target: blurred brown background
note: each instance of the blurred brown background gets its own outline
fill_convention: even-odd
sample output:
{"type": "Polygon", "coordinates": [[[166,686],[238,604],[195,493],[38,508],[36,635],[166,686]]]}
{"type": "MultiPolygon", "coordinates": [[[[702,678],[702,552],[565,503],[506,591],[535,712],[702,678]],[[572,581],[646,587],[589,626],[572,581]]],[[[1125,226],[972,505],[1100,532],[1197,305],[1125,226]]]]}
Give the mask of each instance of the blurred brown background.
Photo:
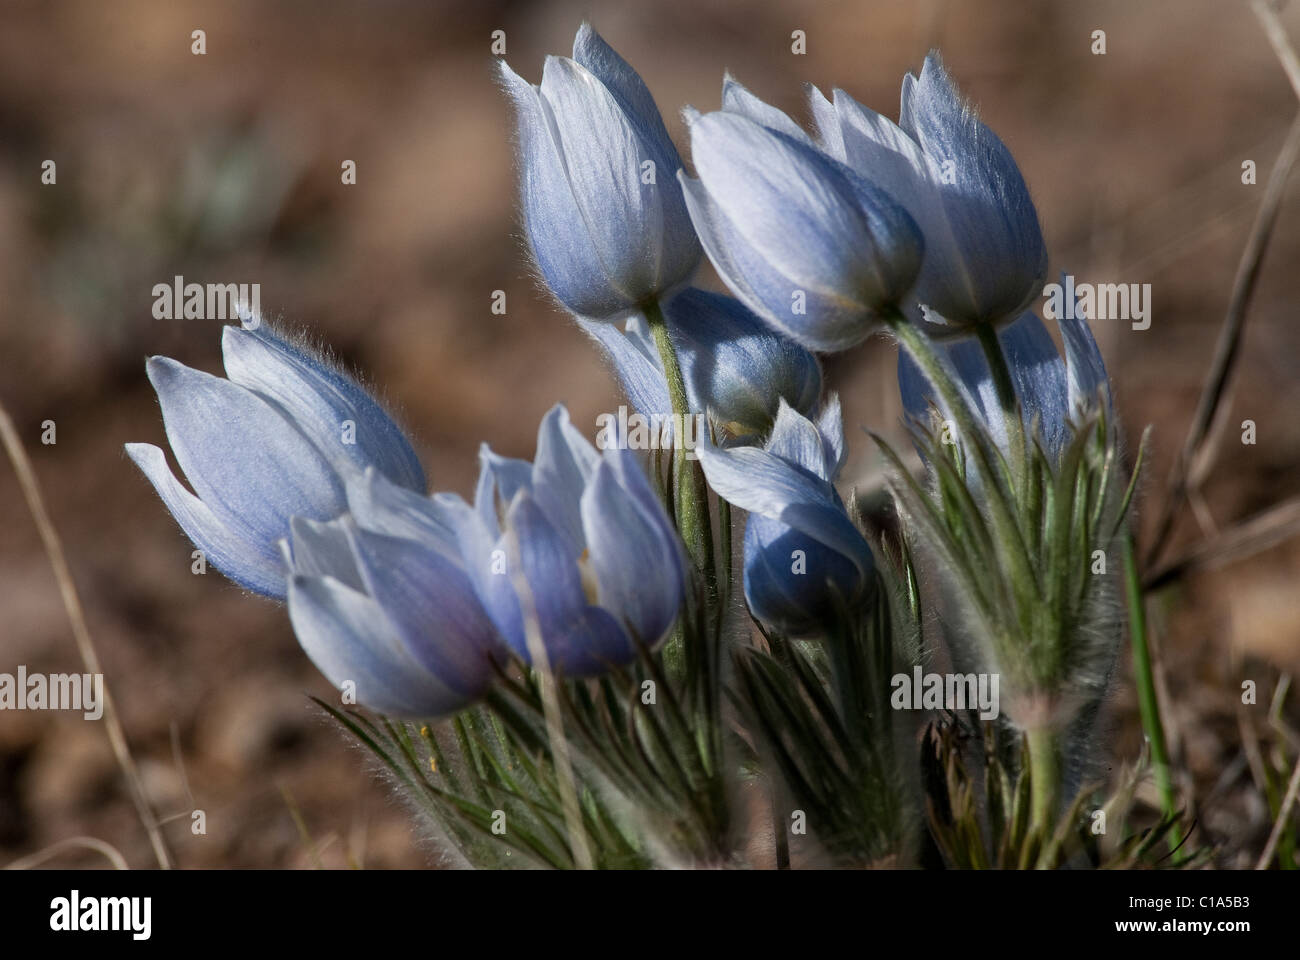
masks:
{"type": "MultiPolygon", "coordinates": [[[[282,608],[189,569],[191,547],[122,450],[124,441],[166,442],[142,361],[158,353],[219,373],[220,322],[152,318],[155,282],[259,282],[265,313],[311,330],[385,395],[415,436],[434,486],[469,493],[481,440],[508,454],[531,457],[537,420],[558,399],[585,425],[617,401],[611,378],[579,331],[534,288],[517,231],[509,112],[493,80],[490,33],[505,30],[510,64],[536,83],[545,53],[565,54],[585,17],[644,75],[684,153],[679,106],[716,107],[723,70],[802,119],[802,83],[836,86],[895,117],[901,76],[939,46],[955,78],[1016,155],[1037,203],[1054,263],[1084,280],[1153,284],[1153,326],[1143,333],[1111,321],[1096,329],[1130,437],[1154,423],[1155,451],[1140,510],[1149,525],[1196,400],[1241,252],[1296,101],[1254,15],[1236,0],[785,2],[530,3],[6,2],[0,18],[0,394],[28,445],[149,793],[164,815],[190,810],[170,742],[174,723],[195,805],[207,812],[207,836],[191,836],[188,815],[165,828],[181,866],[421,865],[430,861],[404,814],[305,697],[330,690],[297,647],[282,608]],[[1260,186],[1241,184],[1242,161],[1255,160],[1260,186]],[[791,55],[793,29],[807,31],[807,56],[791,55]],[[495,289],[507,291],[508,315],[489,312],[495,289]],[[1106,30],[1107,54],[1091,55],[1092,30],[1106,30]],[[340,164],[356,161],[357,185],[341,185],[340,164]],[[57,445],[39,443],[45,419],[57,422],[57,445]],[[191,54],[192,30],[206,30],[206,55],[191,54]],[[45,159],[57,161],[57,184],[40,184],[45,159]]],[[[1236,766],[1203,820],[1231,859],[1262,844],[1269,818],[1242,764],[1254,759],[1236,715],[1240,678],[1256,678],[1264,712],[1278,677],[1300,662],[1300,546],[1293,542],[1162,593],[1155,608],[1174,745],[1202,799],[1236,766]]],[[[1224,455],[1203,491],[1206,521],[1221,528],[1300,492],[1299,227],[1292,183],[1250,315],[1224,455]],[[1235,423],[1256,420],[1258,445],[1238,445],[1235,423]]],[[[134,867],[153,863],[101,726],[67,713],[0,712],[0,865],[77,834],[113,843],[134,867]]],[[[0,671],[81,671],[65,612],[8,462],[0,463],[0,671]]],[[[876,341],[827,365],[844,398],[854,478],[868,479],[880,469],[858,424],[901,436],[892,346],[876,341]]],[[[1110,739],[1117,761],[1136,757],[1141,736],[1126,675],[1115,692],[1110,739]]],[[[1203,535],[1185,510],[1173,554],[1203,535]]],[[[73,851],[52,862],[101,865],[102,859],[73,851]]],[[[1282,17],[1300,43],[1300,4],[1282,17]]]]}

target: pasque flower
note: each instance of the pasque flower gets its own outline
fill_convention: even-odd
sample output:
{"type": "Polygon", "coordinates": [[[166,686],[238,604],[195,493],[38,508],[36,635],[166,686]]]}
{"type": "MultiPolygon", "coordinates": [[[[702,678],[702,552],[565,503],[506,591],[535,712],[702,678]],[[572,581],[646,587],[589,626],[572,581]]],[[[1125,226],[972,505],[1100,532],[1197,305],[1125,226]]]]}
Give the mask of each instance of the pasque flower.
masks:
{"type": "Polygon", "coordinates": [[[243,327],[227,326],[223,332],[223,358],[228,379],[198,371],[165,357],[152,357],[145,366],[161,405],[169,444],[194,493],[175,478],[161,449],[148,443],[126,443],[126,452],[144,472],[184,531],[215,567],[251,591],[282,598],[285,594],[285,568],[276,543],[289,535],[291,516],[328,521],[346,509],[346,477],[371,465],[399,486],[423,491],[425,480],[419,461],[403,433],[372,397],[351,379],[311,352],[279,335],[257,320],[243,327]]]}
{"type": "MultiPolygon", "coordinates": [[[[692,287],[674,296],[664,307],[669,333],[681,367],[692,412],[707,413],[728,430],[733,439],[756,439],[770,432],[782,397],[796,410],[807,415],[816,409],[822,392],[822,374],[816,356],[763,323],[736,299],[692,287]]],[[[603,346],[632,405],[644,415],[667,414],[672,410],[663,365],[643,317],[633,315],[622,330],[609,323],[580,321],[585,330],[603,346]]]]}
{"type": "Polygon", "coordinates": [[[688,280],[702,257],[675,174],[682,164],[652,97],[640,76],[586,23],[575,37],[573,58],[547,57],[540,86],[529,84],[502,62],[501,77],[517,112],[523,220],[539,273],[555,296],[571,313],[606,320],[661,296],[688,280]]]}
{"type": "Polygon", "coordinates": [[[689,113],[692,156],[699,180],[681,177],[690,214],[707,254],[731,292],[768,323],[811,350],[832,351],[848,348],[876,331],[879,314],[904,301],[920,269],[923,247],[922,236],[907,211],[876,185],[817,148],[793,122],[728,78],[724,87],[722,111],[707,114],[689,113]]]}
{"type": "MultiPolygon", "coordinates": [[[[1059,321],[1065,352],[1063,360],[1043,322],[1031,311],[998,331],[1000,345],[1014,385],[1026,434],[1035,429],[1052,463],[1058,461],[1071,436],[1071,423],[1101,402],[1109,413],[1110,397],[1109,382],[1098,347],[1085,318],[1073,316],[1059,321]]],[[[968,396],[970,406],[997,446],[1008,455],[1013,448],[988,360],[980,345],[970,338],[936,342],[968,396]]],[[[945,404],[907,353],[900,350],[898,372],[900,392],[907,414],[928,424],[931,405],[949,417],[945,404]]],[[[1107,420],[1113,429],[1113,417],[1107,420]]]]}
{"type": "Polygon", "coordinates": [[[748,512],[744,543],[744,591],[750,610],[764,624],[794,636],[810,635],[825,629],[840,602],[851,609],[869,596],[868,584],[874,565],[869,545],[851,521],[833,484],[844,456],[841,412],[837,396],[832,395],[815,423],[782,402],[772,432],[765,446],[724,450],[705,446],[698,451],[708,482],[719,496],[748,512]]]}
{"type": "Polygon", "coordinates": [[[288,602],[290,618],[301,646],[320,670],[337,687],[353,684],[358,701],[385,714],[429,717],[452,713],[481,697],[495,675],[491,661],[505,651],[499,633],[475,593],[447,517],[457,502],[443,494],[433,499],[397,485],[373,468],[348,480],[349,513],[323,524],[295,516],[290,537],[281,543],[289,573],[288,602]]]}
{"type": "Polygon", "coordinates": [[[551,667],[571,676],[592,674],[636,659],[639,643],[653,648],[674,625],[684,593],[684,562],[677,534],[633,452],[615,447],[600,453],[574,428],[563,405],[555,406],[540,425],[535,463],[501,457],[484,448],[474,506],[445,500],[447,523],[454,530],[464,564],[477,596],[511,650],[531,662],[524,617],[534,611],[551,667]]]}
{"type": "Polygon", "coordinates": [[[897,125],[836,88],[830,102],[814,87],[809,94],[823,148],[884,190],[906,208],[925,235],[926,255],[914,297],[952,325],[1012,322],[1042,289],[1048,260],[1035,208],[1017,165],[1004,144],[962,99],[936,53],[927,57],[919,78],[909,74],[903,81],[899,121],[897,125]]]}

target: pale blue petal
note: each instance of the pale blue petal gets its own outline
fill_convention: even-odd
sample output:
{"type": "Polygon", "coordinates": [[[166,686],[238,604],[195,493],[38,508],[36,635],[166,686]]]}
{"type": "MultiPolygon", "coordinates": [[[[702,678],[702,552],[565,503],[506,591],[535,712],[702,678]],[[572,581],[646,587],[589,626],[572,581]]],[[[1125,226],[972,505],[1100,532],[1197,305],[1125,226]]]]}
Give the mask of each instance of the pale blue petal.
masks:
{"type": "MultiPolygon", "coordinates": [[[[529,585],[535,610],[552,668],[568,676],[592,675],[608,669],[610,665],[630,662],[636,655],[636,649],[626,632],[609,612],[589,602],[578,566],[578,557],[572,553],[570,540],[555,527],[527,492],[521,492],[509,510],[507,529],[517,536],[517,547],[523,575],[529,585]]],[[[521,656],[528,658],[526,639],[522,635],[507,639],[521,656]]]]}
{"type": "MultiPolygon", "coordinates": [[[[552,523],[570,540],[572,553],[575,558],[586,547],[579,501],[582,491],[600,463],[600,455],[572,424],[563,405],[557,404],[544,417],[539,429],[536,459],[532,472],[532,492],[538,505],[552,523]]],[[[507,496],[513,500],[513,492],[507,496]]]]}
{"type": "Polygon", "coordinates": [[[812,635],[824,630],[834,602],[830,590],[836,590],[844,602],[851,606],[860,596],[865,579],[858,567],[841,553],[827,549],[817,540],[780,522],[756,515],[749,515],[744,536],[744,588],[747,603],[752,613],[762,622],[792,636],[812,635]]]}
{"type": "Polygon", "coordinates": [[[690,287],[672,299],[665,308],[671,338],[677,350],[694,412],[705,408],[723,423],[737,424],[748,434],[765,434],[771,429],[781,398],[805,414],[816,408],[823,387],[820,365],[812,353],[771,329],[736,299],[690,287]]]}
{"type": "Polygon", "coordinates": [[[490,658],[498,643],[496,631],[477,598],[471,582],[458,562],[419,542],[353,528],[354,552],[368,592],[385,612],[413,659],[448,687],[470,698],[482,694],[493,674],[490,658]]]}
{"type": "Polygon", "coordinates": [[[876,244],[852,186],[837,163],[809,146],[738,115],[718,112],[697,117],[691,125],[692,156],[700,179],[719,211],[765,262],[779,264],[794,288],[847,300],[868,307],[875,304],[881,283],[874,263],[876,244]]]}
{"type": "Polygon", "coordinates": [[[833,392],[827,398],[817,418],[817,428],[823,439],[827,467],[825,473],[827,477],[833,481],[843,465],[846,455],[842,413],[839,395],[833,392]]]}
{"type": "Polygon", "coordinates": [[[349,462],[361,469],[374,466],[396,484],[423,492],[426,480],[418,458],[404,434],[377,402],[350,378],[273,333],[264,323],[253,329],[228,326],[223,329],[223,352],[225,368],[230,381],[246,387],[278,407],[331,459],[349,462]],[[350,422],[353,442],[345,442],[344,424],[350,422]]]}
{"type": "Polygon", "coordinates": [[[648,159],[662,165],[663,157],[649,148],[612,94],[591,72],[569,58],[547,57],[540,92],[550,111],[572,193],[613,288],[630,305],[657,290],[664,251],[664,209],[658,181],[660,173],[667,187],[675,170],[656,170],[655,184],[642,183],[642,163],[648,159]]]}
{"type": "MultiPolygon", "coordinates": [[[[585,332],[600,344],[613,367],[625,394],[633,409],[647,416],[672,410],[663,370],[658,359],[649,352],[653,347],[650,336],[636,316],[628,319],[625,329],[620,330],[618,326],[607,322],[578,319],[579,324],[585,332]]],[[[699,401],[692,400],[693,409],[699,401]]]]}
{"type": "Polygon", "coordinates": [[[300,644],[311,660],[337,689],[353,682],[358,700],[372,709],[392,716],[429,717],[450,714],[469,704],[470,700],[422,668],[404,647],[380,606],[372,599],[330,578],[318,579],[299,575],[290,580],[288,594],[290,619],[300,644]]]}
{"type": "Polygon", "coordinates": [[[599,602],[644,643],[652,647],[662,639],[674,623],[684,594],[680,551],[663,510],[629,451],[609,451],[582,497],[581,505],[589,552],[589,560],[597,581],[599,602]],[[624,484],[634,485],[630,491],[624,484]]]}
{"type": "Polygon", "coordinates": [[[769,129],[783,133],[809,146],[814,145],[804,130],[784,112],[764,102],[728,74],[724,78],[722,97],[722,111],[743,116],[769,129]]]}
{"type": "Polygon", "coordinates": [[[792,409],[789,405],[782,401],[771,435],[765,447],[766,451],[807,470],[829,484],[834,477],[829,471],[826,447],[823,435],[815,424],[792,409]]]}
{"type": "Polygon", "coordinates": [[[520,154],[521,205],[529,242],[540,272],[551,292],[570,310],[584,316],[603,317],[614,315],[631,306],[625,295],[613,287],[607,267],[595,245],[584,214],[573,195],[551,115],[537,88],[518,76],[503,62],[500,67],[503,86],[516,107],[520,154]]]}
{"type": "Polygon", "coordinates": [[[272,541],[254,540],[246,533],[220,522],[205,503],[188,491],[173,475],[160,448],[148,443],[129,443],[124,446],[127,453],[150,481],[171,514],[191,541],[204,553],[208,562],[225,575],[250,591],[282,599],[285,594],[285,569],[272,541]]]}
{"type": "Polygon", "coordinates": [[[813,472],[797,466],[769,452],[752,448],[740,448],[724,451],[702,445],[697,451],[709,484],[720,497],[752,514],[757,514],[793,527],[849,558],[864,574],[871,569],[873,563],[868,545],[849,519],[832,487],[813,472]]]}
{"type": "Polygon", "coordinates": [[[500,528],[500,517],[519,489],[531,488],[533,465],[525,460],[497,455],[484,442],[479,449],[480,471],[476,487],[474,505],[488,531],[495,537],[500,528]]]}
{"type": "Polygon", "coordinates": [[[952,303],[974,290],[971,314],[960,316],[940,302],[931,303],[951,319],[966,322],[1014,317],[1041,289],[1048,261],[1037,214],[1020,171],[1003,143],[960,98],[936,55],[928,56],[911,97],[910,120],[913,137],[936,166],[949,159],[955,163],[955,183],[945,185],[941,192],[944,211],[961,256],[947,298],[952,303]]]}
{"type": "Polygon", "coordinates": [[[816,87],[808,83],[806,90],[810,108],[817,131],[817,141],[822,150],[841,162],[849,163],[839,117],[834,104],[816,87]]]}
{"type": "Polygon", "coordinates": [[[419,541],[446,554],[455,554],[455,534],[443,507],[431,497],[400,487],[370,467],[363,476],[350,477],[347,482],[348,509],[359,526],[377,533],[419,541]]]}
{"type": "Polygon", "coordinates": [[[682,176],[681,180],[692,218],[705,250],[725,284],[739,300],[771,326],[808,349],[826,352],[844,350],[861,342],[873,332],[869,310],[861,303],[833,294],[826,295],[802,287],[786,274],[782,265],[767,261],[714,203],[701,182],[682,176]],[[804,315],[794,313],[796,291],[804,293],[804,315]]]}
{"type": "Polygon", "coordinates": [[[322,523],[297,516],[291,520],[291,537],[285,542],[290,544],[289,556],[293,575],[316,578],[331,577],[351,589],[362,592],[366,590],[353,550],[353,542],[349,532],[350,522],[346,516],[340,519],[322,523]]]}
{"type": "Polygon", "coordinates": [[[342,481],[318,449],[277,410],[254,393],[230,381],[194,370],[165,357],[154,357],[147,364],[148,375],[157,392],[170,445],[189,482],[217,520],[246,541],[263,544],[266,557],[274,556],[275,543],[289,533],[289,517],[299,515],[320,520],[330,519],[343,512],[346,504],[342,481]]]}

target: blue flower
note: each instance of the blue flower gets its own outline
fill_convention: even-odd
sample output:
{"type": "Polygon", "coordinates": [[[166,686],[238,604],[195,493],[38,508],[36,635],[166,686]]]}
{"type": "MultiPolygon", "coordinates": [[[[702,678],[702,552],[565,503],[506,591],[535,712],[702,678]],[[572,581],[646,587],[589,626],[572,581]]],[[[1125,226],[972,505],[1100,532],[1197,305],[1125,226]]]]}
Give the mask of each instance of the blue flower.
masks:
{"type": "Polygon", "coordinates": [[[290,517],[330,520],[346,509],[346,477],[372,465],[400,486],[423,490],[425,479],[419,461],[401,430],[361,387],[318,357],[275,334],[258,321],[244,327],[227,326],[223,332],[223,354],[228,380],[195,370],[165,357],[152,357],[145,368],[159,398],[169,443],[194,492],[187,490],[171,472],[162,449],[148,443],[126,443],[126,451],[151,482],[183,530],[216,568],[249,590],[279,598],[285,597],[285,569],[276,543],[290,534],[290,517]]]}
{"type": "Polygon", "coordinates": [[[492,663],[504,650],[499,633],[478,599],[446,518],[456,502],[443,495],[432,499],[395,484],[373,469],[348,481],[349,514],[324,524],[294,517],[290,538],[281,544],[289,570],[288,607],[295,633],[305,652],[336,688],[351,683],[358,701],[385,714],[426,717],[450,714],[481,698],[495,675],[492,663]]]}
{"type": "Polygon", "coordinates": [[[926,255],[914,297],[952,325],[1011,322],[1041,292],[1047,265],[1047,255],[1034,205],[1017,165],[1004,144],[962,100],[935,53],[926,58],[919,80],[909,73],[903,81],[899,126],[836,89],[831,103],[815,87],[809,93],[823,148],[885,190],[907,209],[925,235],[926,255]]]}
{"type": "Polygon", "coordinates": [[[502,62],[501,77],[517,111],[523,217],[528,239],[541,276],[557,299],[573,314],[606,320],[661,296],[690,279],[702,256],[675,175],[682,164],[648,89],[637,73],[585,23],[575,37],[573,58],[547,57],[540,87],[529,84],[502,62]]]}
{"type": "Polygon", "coordinates": [[[724,450],[704,446],[698,453],[709,484],[719,496],[749,512],[744,540],[744,590],[750,610],[765,625],[796,637],[823,632],[840,601],[851,609],[869,597],[868,583],[874,564],[869,545],[851,521],[833,483],[843,461],[842,422],[838,398],[832,395],[816,424],[782,403],[771,436],[763,449],[749,447],[724,450]]]}
{"type": "MultiPolygon", "coordinates": [[[[1015,388],[1025,431],[1036,429],[1044,450],[1054,463],[1058,461],[1072,434],[1071,423],[1101,405],[1109,415],[1111,402],[1109,383],[1100,352],[1087,322],[1079,316],[1059,321],[1066,353],[1063,361],[1043,321],[1030,311],[997,332],[1015,388]]],[[[973,338],[937,341],[967,395],[970,406],[1004,454],[1010,454],[1012,447],[989,367],[982,349],[973,338]]],[[[905,351],[900,351],[898,372],[900,392],[906,413],[928,425],[932,406],[946,417],[950,416],[936,392],[905,351]]],[[[1113,417],[1107,417],[1111,430],[1115,427],[1113,417]]]]}
{"type": "Polygon", "coordinates": [[[723,111],[702,115],[690,113],[692,156],[700,180],[679,176],[685,189],[688,209],[708,256],[731,291],[762,319],[811,350],[836,351],[856,345],[876,330],[878,315],[902,301],[913,285],[922,261],[923,239],[910,215],[881,189],[818,149],[787,116],[761,102],[729,78],[724,86],[723,111]]]}
{"type": "Polygon", "coordinates": [[[589,675],[636,659],[638,642],[651,648],[665,638],[675,623],[685,587],[681,542],[634,454],[625,449],[608,449],[602,456],[573,426],[563,405],[556,405],[540,424],[536,463],[501,457],[484,448],[481,473],[473,507],[446,500],[447,516],[477,596],[512,651],[531,662],[525,629],[527,612],[534,611],[551,667],[569,676],[589,675]]]}
{"type": "MultiPolygon", "coordinates": [[[[709,414],[736,439],[764,437],[771,430],[782,397],[799,412],[810,413],[818,407],[822,389],[821,367],[814,355],[761,322],[738,301],[723,295],[691,288],[673,297],[664,308],[670,337],[681,366],[691,412],[709,414]]],[[[634,408],[645,416],[670,414],[672,409],[658,349],[643,317],[634,314],[622,331],[610,324],[580,320],[583,328],[603,346],[634,408]]]]}

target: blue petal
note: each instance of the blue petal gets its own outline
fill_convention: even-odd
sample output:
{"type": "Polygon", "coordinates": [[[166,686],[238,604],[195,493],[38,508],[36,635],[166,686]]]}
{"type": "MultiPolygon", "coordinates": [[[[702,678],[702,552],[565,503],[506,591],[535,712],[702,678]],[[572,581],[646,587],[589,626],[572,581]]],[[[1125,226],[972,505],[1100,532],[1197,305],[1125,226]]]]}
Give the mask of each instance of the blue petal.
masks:
{"type": "Polygon", "coordinates": [[[353,541],[349,531],[350,522],[346,516],[337,520],[321,523],[300,517],[291,520],[291,536],[281,543],[288,545],[287,558],[290,562],[292,575],[316,578],[331,577],[351,589],[365,593],[366,588],[354,554],[353,541]]]}
{"type": "Polygon", "coordinates": [[[525,460],[500,456],[491,451],[486,443],[480,446],[480,472],[476,487],[474,506],[487,530],[494,536],[499,532],[501,515],[520,489],[531,489],[533,465],[525,460]]]}
{"type": "Polygon", "coordinates": [[[679,175],[694,224],[706,252],[723,281],[737,298],[772,327],[808,349],[828,352],[846,349],[859,343],[872,333],[869,311],[858,301],[802,287],[788,275],[783,265],[766,260],[752,244],[749,237],[732,222],[713,201],[701,182],[679,175]],[[806,314],[797,316],[793,309],[793,296],[799,290],[804,291],[806,314]]]}
{"type": "Polygon", "coordinates": [[[648,351],[653,349],[650,336],[639,317],[634,316],[627,319],[625,331],[610,323],[579,318],[578,322],[584,331],[600,344],[612,365],[629,402],[635,410],[647,416],[672,410],[664,374],[657,358],[648,351]]]}
{"type": "Polygon", "coordinates": [[[834,604],[831,589],[837,590],[845,603],[851,605],[860,597],[865,580],[860,570],[846,557],[805,534],[782,523],[752,514],[748,519],[744,539],[744,587],[747,604],[755,617],[789,635],[800,636],[813,634],[825,629],[834,604]],[[802,573],[796,572],[796,550],[802,553],[802,573]]]}
{"type": "Polygon", "coordinates": [[[763,127],[745,117],[728,113],[713,113],[696,118],[691,125],[692,150],[697,172],[713,203],[763,260],[780,266],[792,287],[858,303],[865,309],[877,305],[882,282],[874,260],[876,244],[856,194],[841,166],[806,144],[763,127]]]}
{"type": "Polygon", "coordinates": [[[569,538],[574,557],[586,547],[579,501],[584,489],[600,462],[600,455],[571,423],[568,412],[562,404],[556,404],[543,419],[539,431],[536,458],[532,473],[532,492],[537,504],[556,528],[569,538]]]}
{"type": "Polygon", "coordinates": [[[349,511],[359,526],[377,533],[416,540],[449,555],[457,553],[455,533],[444,508],[435,499],[398,486],[370,467],[362,477],[349,477],[347,485],[349,511]]]}
{"type": "Polygon", "coordinates": [[[849,558],[864,575],[872,568],[873,562],[868,545],[849,519],[832,487],[815,474],[767,451],[750,448],[723,451],[703,445],[697,451],[709,484],[720,497],[750,513],[777,520],[804,533],[849,558]]]}
{"type": "Polygon", "coordinates": [[[581,498],[582,515],[589,551],[589,559],[597,581],[599,604],[620,620],[632,634],[651,647],[663,639],[675,621],[683,596],[683,575],[680,548],[667,517],[630,451],[610,450],[581,498]]]}
{"type": "Polygon", "coordinates": [[[498,642],[494,627],[476,597],[471,582],[458,562],[419,542],[354,528],[351,532],[359,568],[370,594],[383,610],[415,660],[448,687],[469,697],[478,696],[486,687],[492,677],[491,656],[498,642]]]}
{"type": "MultiPolygon", "coordinates": [[[[1063,339],[1068,390],[1067,413],[1073,416],[1096,405],[1099,392],[1108,412],[1113,402],[1108,375],[1098,346],[1086,318],[1076,305],[1075,310],[1065,311],[1071,315],[1057,320],[1063,339]]],[[[1064,272],[1060,281],[1063,289],[1066,285],[1064,272]]]]}
{"type": "Polygon", "coordinates": [[[941,303],[931,303],[953,321],[997,320],[1016,315],[1041,289],[1048,261],[1037,214],[1018,167],[1003,143],[960,98],[936,55],[929,56],[911,92],[907,127],[933,164],[954,161],[958,174],[954,183],[944,185],[941,194],[945,214],[961,254],[952,278],[951,300],[960,300],[963,290],[976,292],[970,307],[978,315],[956,316],[941,303]]]}
{"type": "Polygon", "coordinates": [[[275,543],[289,533],[289,518],[296,514],[324,521],[342,513],[346,504],[342,481],[318,449],[278,411],[254,393],[230,381],[193,370],[163,356],[150,359],[146,369],[158,395],[170,444],[177,460],[196,493],[218,521],[244,540],[262,545],[263,556],[275,557],[275,543]]]}
{"type": "Polygon", "coordinates": [[[248,388],[277,407],[331,459],[347,461],[362,469],[372,464],[396,484],[423,492],[426,480],[421,465],[405,435],[372,397],[351,379],[273,333],[263,323],[252,329],[227,326],[223,331],[224,363],[229,380],[248,388]],[[356,442],[343,443],[343,422],[352,422],[356,442]]]}
{"type": "Polygon", "coordinates": [[[597,249],[582,210],[573,195],[550,110],[537,90],[502,63],[501,74],[504,88],[516,106],[520,148],[521,205],[530,246],[542,276],[555,297],[570,310],[583,316],[604,317],[615,315],[631,306],[624,294],[612,286],[609,270],[597,249]]]}
{"type": "MultiPolygon", "coordinates": [[[[520,492],[508,513],[506,537],[517,536],[517,544],[507,546],[507,556],[514,554],[509,546],[517,546],[522,573],[530,589],[535,610],[552,668],[568,676],[592,675],[608,669],[610,664],[628,663],[636,657],[636,649],[626,632],[609,612],[588,602],[576,556],[572,552],[571,541],[555,527],[527,492],[520,492]]],[[[507,638],[521,656],[528,658],[527,641],[522,635],[507,638]]]]}
{"type": "Polygon", "coordinates": [[[191,541],[199,548],[214,567],[242,586],[257,593],[282,599],[286,591],[284,566],[279,556],[266,541],[253,539],[245,533],[226,525],[216,517],[206,504],[188,491],[173,475],[160,448],[147,443],[129,443],[124,446],[127,453],[150,481],[171,514],[191,541]]]}
{"type": "Polygon", "coordinates": [[[702,412],[705,407],[721,422],[738,424],[746,434],[765,434],[772,428],[781,398],[803,413],[815,409],[823,388],[820,365],[812,353],[768,327],[738,301],[723,295],[691,288],[674,297],[665,308],[671,338],[676,346],[694,411],[702,412]]]}
{"type": "Polygon", "coordinates": [[[469,704],[470,699],[446,685],[419,665],[403,645],[379,604],[364,594],[351,589],[333,579],[296,576],[290,580],[288,592],[289,615],[299,643],[317,667],[336,688],[354,682],[358,700],[373,709],[388,715],[422,717],[450,714],[469,704]]]}
{"type": "Polygon", "coordinates": [[[828,460],[825,440],[817,425],[799,414],[782,401],[771,435],[765,447],[766,451],[807,470],[829,484],[833,479],[828,460]]]}
{"type": "Polygon", "coordinates": [[[642,161],[649,159],[655,162],[655,184],[641,184],[643,191],[652,190],[662,209],[662,234],[651,241],[660,250],[655,280],[656,292],[662,294],[688,279],[698,266],[702,253],[676,180],[676,173],[682,166],[681,158],[670,138],[653,98],[640,77],[588,24],[583,24],[575,38],[573,59],[596,77],[616,100],[639,137],[645,151],[642,161]]]}
{"type": "Polygon", "coordinates": [[[831,393],[823,405],[817,420],[817,428],[823,439],[827,467],[826,475],[832,480],[837,476],[844,462],[846,454],[841,406],[838,393],[831,393]]]}
{"type": "Polygon", "coordinates": [[[817,132],[817,143],[822,150],[840,162],[851,164],[846,154],[845,143],[835,105],[825,97],[817,87],[807,84],[807,92],[810,110],[817,132]]]}
{"type": "Polygon", "coordinates": [[[812,142],[804,130],[784,112],[764,102],[728,74],[724,78],[722,97],[722,111],[743,116],[769,129],[780,132],[812,147],[812,142]]]}

